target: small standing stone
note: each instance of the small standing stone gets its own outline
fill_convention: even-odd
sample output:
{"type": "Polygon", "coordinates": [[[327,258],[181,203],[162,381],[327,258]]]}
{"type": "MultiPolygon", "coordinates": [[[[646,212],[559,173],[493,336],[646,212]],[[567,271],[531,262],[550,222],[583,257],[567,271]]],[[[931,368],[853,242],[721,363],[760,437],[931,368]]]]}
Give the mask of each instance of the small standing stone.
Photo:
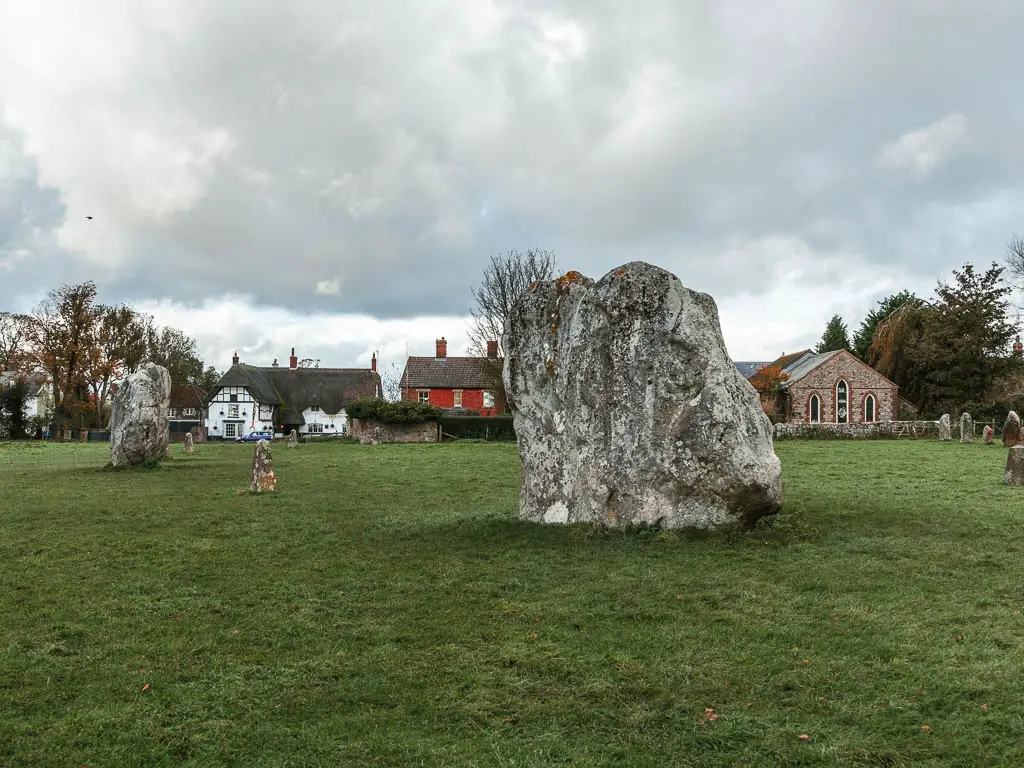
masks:
{"type": "Polygon", "coordinates": [[[293,428],[290,432],[287,445],[288,448],[293,448],[298,446],[298,438],[297,431],[293,428]]]}
{"type": "Polygon", "coordinates": [[[968,412],[964,412],[961,416],[960,421],[960,442],[964,444],[973,442],[974,432],[973,420],[971,416],[968,412]]]}
{"type": "Polygon", "coordinates": [[[1011,410],[1008,414],[1003,428],[1002,437],[1002,441],[1004,446],[1009,448],[1022,443],[1021,436],[1021,421],[1019,416],[1015,411],[1011,410]]]}
{"type": "Polygon", "coordinates": [[[249,491],[256,493],[273,492],[277,490],[270,445],[264,438],[256,442],[249,491]]]}
{"type": "Polygon", "coordinates": [[[1024,485],[1024,445],[1018,445],[1010,448],[1007,460],[1005,467],[1004,478],[1006,484],[1015,485],[1024,485]]]}
{"type": "Polygon", "coordinates": [[[185,435],[184,444],[184,452],[187,454],[192,454],[194,451],[194,446],[193,437],[191,432],[187,432],[185,435]]]}
{"type": "Polygon", "coordinates": [[[938,439],[941,441],[952,441],[951,422],[950,416],[948,413],[942,415],[938,421],[938,439]]]}
{"type": "Polygon", "coordinates": [[[994,429],[989,425],[985,425],[983,432],[983,444],[988,445],[992,445],[994,438],[994,429]]]}

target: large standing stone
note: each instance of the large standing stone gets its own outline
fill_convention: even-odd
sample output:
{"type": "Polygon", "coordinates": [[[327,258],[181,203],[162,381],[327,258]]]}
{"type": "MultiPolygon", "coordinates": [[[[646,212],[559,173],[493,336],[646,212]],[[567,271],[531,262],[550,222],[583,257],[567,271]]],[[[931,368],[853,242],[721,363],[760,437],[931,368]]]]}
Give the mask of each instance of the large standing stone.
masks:
{"type": "Polygon", "coordinates": [[[187,454],[192,454],[194,451],[194,446],[193,437],[191,432],[186,432],[184,440],[184,452],[187,454]]]}
{"type": "Polygon", "coordinates": [[[983,430],[983,444],[988,445],[992,444],[994,439],[994,429],[990,425],[986,425],[983,430]]]}
{"type": "Polygon", "coordinates": [[[1017,445],[1010,448],[1004,472],[1004,479],[1006,484],[1017,485],[1024,485],[1024,445],[1017,445]]]}
{"type": "Polygon", "coordinates": [[[111,462],[114,467],[128,467],[164,457],[167,453],[169,444],[168,412],[171,382],[167,369],[148,362],[125,380],[114,397],[110,425],[110,440],[111,462]]]}
{"type": "Polygon", "coordinates": [[[287,445],[288,448],[293,448],[298,446],[298,437],[296,429],[292,429],[289,434],[287,445]]]}
{"type": "Polygon", "coordinates": [[[967,412],[961,414],[960,423],[960,443],[972,443],[974,435],[974,428],[972,416],[967,412]]]}
{"type": "Polygon", "coordinates": [[[753,524],[759,517],[776,513],[781,505],[781,466],[773,451],[771,427],[753,387],[739,374],[726,351],[713,298],[685,288],[673,274],[645,263],[635,262],[614,270],[596,282],[572,271],[558,280],[533,284],[514,304],[506,327],[504,382],[513,413],[523,471],[519,516],[529,520],[552,523],[596,522],[612,526],[646,523],[675,528],[714,528],[753,524]]]}
{"type": "Polygon", "coordinates": [[[939,441],[952,441],[951,420],[950,415],[947,413],[942,415],[938,421],[938,437],[939,441]]]}
{"type": "Polygon", "coordinates": [[[277,489],[270,445],[264,438],[256,443],[249,488],[251,492],[258,493],[273,492],[277,489]]]}
{"type": "Polygon", "coordinates": [[[1008,414],[1002,432],[1002,442],[1005,447],[1011,447],[1022,443],[1021,426],[1021,421],[1019,416],[1015,411],[1011,410],[1008,414]]]}

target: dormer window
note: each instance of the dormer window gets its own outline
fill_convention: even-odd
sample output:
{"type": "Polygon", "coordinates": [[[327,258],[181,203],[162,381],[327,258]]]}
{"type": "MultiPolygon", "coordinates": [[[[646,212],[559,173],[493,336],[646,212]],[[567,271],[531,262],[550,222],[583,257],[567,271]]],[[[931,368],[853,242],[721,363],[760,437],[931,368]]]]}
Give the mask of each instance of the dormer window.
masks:
{"type": "Polygon", "coordinates": [[[321,411],[320,406],[316,405],[313,405],[309,406],[309,411],[314,413],[319,412],[321,411]]]}

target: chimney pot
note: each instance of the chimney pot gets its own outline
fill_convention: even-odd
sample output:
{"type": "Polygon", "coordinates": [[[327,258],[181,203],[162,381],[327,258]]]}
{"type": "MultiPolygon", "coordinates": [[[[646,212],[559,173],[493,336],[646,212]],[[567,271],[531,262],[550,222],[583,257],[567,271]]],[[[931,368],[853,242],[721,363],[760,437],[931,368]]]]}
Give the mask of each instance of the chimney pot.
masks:
{"type": "Polygon", "coordinates": [[[444,337],[440,337],[442,338],[436,340],[436,358],[441,359],[446,357],[447,347],[447,343],[444,337]]]}
{"type": "Polygon", "coordinates": [[[377,356],[375,351],[371,358],[371,371],[376,372],[377,370],[377,356]]]}
{"type": "Polygon", "coordinates": [[[488,340],[487,345],[487,354],[488,358],[497,358],[498,354],[498,342],[495,340],[488,340]]]}
{"type": "Polygon", "coordinates": [[[291,349],[291,354],[289,360],[289,370],[296,370],[298,361],[297,357],[295,354],[295,349],[293,346],[291,349]]]}
{"type": "Polygon", "coordinates": [[[234,365],[238,365],[239,363],[239,357],[237,351],[235,351],[232,358],[232,364],[234,365]]]}

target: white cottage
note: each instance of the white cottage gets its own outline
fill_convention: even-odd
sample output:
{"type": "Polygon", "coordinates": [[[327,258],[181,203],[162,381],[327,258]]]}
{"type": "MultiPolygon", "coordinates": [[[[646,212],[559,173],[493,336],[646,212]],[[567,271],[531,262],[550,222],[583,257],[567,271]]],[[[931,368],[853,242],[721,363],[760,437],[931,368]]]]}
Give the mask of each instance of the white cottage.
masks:
{"type": "Polygon", "coordinates": [[[276,360],[271,367],[256,367],[240,363],[236,353],[232,365],[211,392],[205,421],[208,437],[230,439],[256,431],[266,431],[279,435],[286,434],[295,428],[300,435],[315,434],[347,434],[348,420],[345,411],[346,404],[362,397],[381,397],[381,381],[373,358],[370,369],[298,368],[294,347],[287,368],[279,367],[276,360]]]}

